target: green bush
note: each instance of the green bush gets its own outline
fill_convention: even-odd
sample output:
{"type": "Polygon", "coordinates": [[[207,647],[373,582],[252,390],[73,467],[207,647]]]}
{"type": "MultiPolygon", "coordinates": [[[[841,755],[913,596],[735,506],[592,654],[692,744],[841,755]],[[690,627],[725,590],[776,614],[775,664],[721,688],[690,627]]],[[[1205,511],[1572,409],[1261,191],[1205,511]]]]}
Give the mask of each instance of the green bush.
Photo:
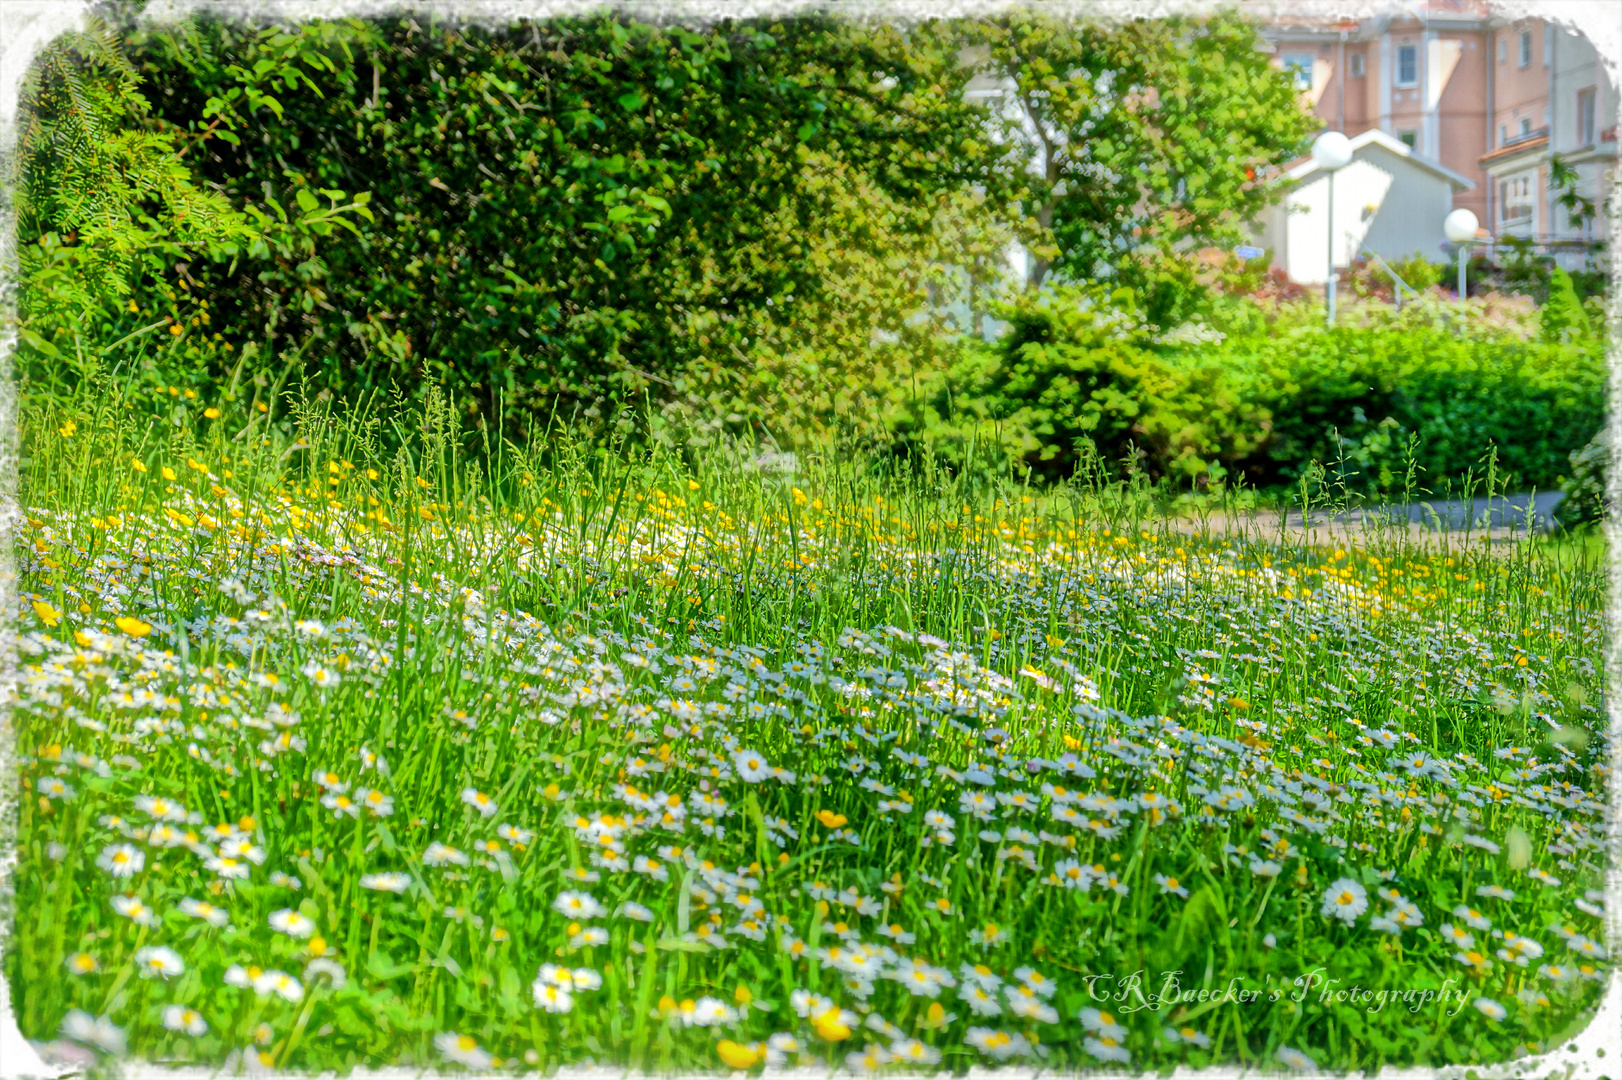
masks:
{"type": "Polygon", "coordinates": [[[1188,322],[1201,319],[1208,313],[1213,297],[1212,289],[1201,278],[1199,269],[1192,260],[1168,255],[1123,260],[1116,268],[1115,278],[1117,302],[1141,314],[1144,324],[1162,331],[1169,331],[1188,322]]]}
{"type": "Polygon", "coordinates": [[[1422,292],[1441,283],[1447,275],[1448,266],[1432,262],[1420,254],[1416,253],[1407,257],[1398,259],[1389,263],[1392,270],[1413,290],[1422,292]]]}
{"type": "Polygon", "coordinates": [[[1555,510],[1556,519],[1564,526],[1569,527],[1597,523],[1609,512],[1611,504],[1607,482],[1607,473],[1612,454],[1608,432],[1602,428],[1583,448],[1570,455],[1570,475],[1562,486],[1566,497],[1555,510]]]}
{"type": "MultiPolygon", "coordinates": [[[[1459,333],[1443,320],[1380,328],[1310,326],[1232,333],[1219,341],[1167,343],[1121,295],[1106,297],[1096,290],[1068,289],[1017,301],[1001,313],[1010,326],[1002,339],[938,376],[895,430],[903,452],[915,453],[928,441],[950,465],[967,468],[971,446],[977,469],[1011,468],[1052,479],[1069,476],[1089,456],[1194,488],[1240,479],[1261,488],[1291,485],[1318,462],[1349,489],[1380,495],[1400,494],[1409,483],[1438,492],[1472,474],[1480,480],[1490,450],[1499,480],[1518,488],[1553,489],[1568,472],[1570,454],[1603,423],[1605,364],[1596,341],[1528,342],[1508,334],[1474,337],[1459,333]]],[[[1218,318],[1232,328],[1243,320],[1218,318]]]]}
{"type": "Polygon", "coordinates": [[[1566,470],[1568,455],[1603,422],[1605,369],[1598,346],[1466,339],[1442,329],[1415,329],[1399,333],[1338,329],[1329,333],[1303,334],[1274,346],[1269,366],[1286,377],[1274,406],[1273,438],[1267,452],[1279,480],[1294,478],[1314,459],[1327,464],[1344,459],[1343,476],[1351,487],[1389,491],[1406,469],[1405,449],[1412,434],[1419,438],[1415,460],[1431,487],[1475,469],[1490,445],[1497,448],[1497,467],[1507,482],[1518,487],[1554,488],[1566,470]]]}
{"type": "Polygon", "coordinates": [[[1137,306],[1133,290],[1070,286],[1014,300],[997,311],[1009,328],[993,346],[973,351],[930,383],[895,429],[902,454],[922,453],[924,447],[954,467],[991,471],[1009,468],[1047,479],[1067,478],[1085,460],[1100,459],[1121,473],[1140,470],[1148,477],[1201,486],[1216,482],[1254,457],[1266,439],[1271,415],[1263,399],[1268,382],[1246,368],[1232,366],[1219,347],[1170,348],[1157,344],[1157,329],[1137,306]]]}
{"type": "Polygon", "coordinates": [[[1577,336],[1589,336],[1592,332],[1587,315],[1575,289],[1572,277],[1563,269],[1556,267],[1550,273],[1548,297],[1540,310],[1540,335],[1544,341],[1562,341],[1577,336]]]}

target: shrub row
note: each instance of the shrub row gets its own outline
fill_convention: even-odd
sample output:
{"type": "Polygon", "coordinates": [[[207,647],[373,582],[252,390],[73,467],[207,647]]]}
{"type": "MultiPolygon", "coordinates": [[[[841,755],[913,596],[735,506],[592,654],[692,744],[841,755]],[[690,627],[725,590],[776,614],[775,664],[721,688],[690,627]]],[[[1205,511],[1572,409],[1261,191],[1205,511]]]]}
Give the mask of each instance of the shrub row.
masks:
{"type": "Polygon", "coordinates": [[[1297,327],[1209,340],[1157,338],[1133,319],[1130,304],[1107,307],[1096,298],[1061,292],[1007,309],[1008,331],[995,344],[971,349],[915,398],[895,431],[901,454],[930,452],[958,469],[1024,471],[1053,480],[1068,476],[1088,457],[1196,488],[1238,480],[1262,489],[1293,483],[1317,461],[1350,488],[1372,493],[1400,493],[1411,474],[1416,490],[1484,471],[1484,456],[1495,448],[1498,475],[1516,488],[1553,489],[1570,472],[1570,458],[1604,423],[1606,373],[1602,343],[1587,337],[1566,341],[1473,338],[1444,325],[1395,329],[1297,327]]]}

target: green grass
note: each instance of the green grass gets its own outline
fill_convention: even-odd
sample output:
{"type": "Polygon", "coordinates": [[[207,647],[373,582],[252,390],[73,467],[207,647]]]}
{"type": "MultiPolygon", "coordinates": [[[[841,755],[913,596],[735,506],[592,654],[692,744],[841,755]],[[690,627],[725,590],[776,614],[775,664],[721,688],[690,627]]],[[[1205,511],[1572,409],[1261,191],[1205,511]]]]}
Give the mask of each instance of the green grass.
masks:
{"type": "Polygon", "coordinates": [[[186,402],[163,427],[140,425],[108,398],[79,411],[26,410],[20,588],[16,919],[6,957],[18,1024],[53,1055],[217,1063],[246,1052],[279,1069],[318,1070],[398,1063],[532,1069],[588,1060],[651,1070],[710,1070],[762,1060],[875,1067],[889,1054],[958,1071],[988,1060],[1162,1068],[1232,1062],[1334,1070],[1498,1060],[1552,1045],[1584,1026],[1607,976],[1600,902],[1609,753],[1600,686],[1606,588],[1602,547],[1531,541],[1503,555],[1418,550],[1396,533],[1352,551],[1177,533],[1117,488],[970,490],[945,476],[892,477],[854,459],[803,459],[792,476],[555,444],[459,456],[443,412],[348,419],[303,406],[289,422],[186,402]],[[380,422],[410,437],[394,455],[379,450],[380,422]]]}

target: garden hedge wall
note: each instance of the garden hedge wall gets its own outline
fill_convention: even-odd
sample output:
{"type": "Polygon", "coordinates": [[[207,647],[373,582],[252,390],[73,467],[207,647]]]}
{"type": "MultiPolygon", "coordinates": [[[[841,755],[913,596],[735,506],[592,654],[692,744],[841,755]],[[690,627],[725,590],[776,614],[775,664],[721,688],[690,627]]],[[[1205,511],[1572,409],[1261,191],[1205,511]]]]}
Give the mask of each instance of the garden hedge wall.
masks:
{"type": "Polygon", "coordinates": [[[1498,478],[1516,488],[1553,489],[1570,470],[1569,455],[1584,446],[1604,422],[1606,369],[1602,343],[1593,338],[1559,341],[1469,337],[1446,327],[1296,329],[1172,344],[1071,304],[1021,305],[1004,336],[992,345],[972,348],[916,398],[895,430],[902,455],[931,452],[954,467],[1065,478],[1093,454],[1120,473],[1135,468],[1183,486],[1203,487],[1219,481],[1265,488],[1295,483],[1316,460],[1352,490],[1402,492],[1412,464],[1415,491],[1485,473],[1485,456],[1494,448],[1498,478]]]}

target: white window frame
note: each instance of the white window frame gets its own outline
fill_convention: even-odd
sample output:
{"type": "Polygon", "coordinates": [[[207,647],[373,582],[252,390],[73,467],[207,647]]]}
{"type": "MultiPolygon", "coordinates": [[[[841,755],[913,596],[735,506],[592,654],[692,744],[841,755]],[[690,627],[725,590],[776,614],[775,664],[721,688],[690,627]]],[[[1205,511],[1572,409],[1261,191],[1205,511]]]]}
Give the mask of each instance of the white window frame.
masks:
{"type": "Polygon", "coordinates": [[[1352,55],[1350,59],[1350,77],[1359,78],[1366,76],[1366,66],[1364,54],[1359,52],[1352,55]]]}
{"type": "Polygon", "coordinates": [[[1305,91],[1311,90],[1315,82],[1314,74],[1315,58],[1311,53],[1290,53],[1281,56],[1281,65],[1283,70],[1293,73],[1293,79],[1298,90],[1305,91]]]}
{"type": "Polygon", "coordinates": [[[1502,177],[1500,183],[1499,224],[1501,228],[1529,223],[1535,226],[1536,210],[1536,170],[1529,170],[1502,177]],[[1523,208],[1525,213],[1512,217],[1508,214],[1512,206],[1523,208]]]}
{"type": "Polygon", "coordinates": [[[1577,144],[1581,147],[1590,147],[1596,144],[1596,120],[1597,86],[1592,86],[1577,91],[1575,107],[1577,129],[1577,144]]]}
{"type": "Polygon", "coordinates": [[[1532,30],[1524,30],[1519,32],[1518,57],[1518,67],[1523,69],[1531,66],[1532,60],[1532,30]]]}
{"type": "Polygon", "coordinates": [[[1419,81],[1419,46],[1415,44],[1403,44],[1396,47],[1396,55],[1393,70],[1393,86],[1406,88],[1417,86],[1419,81]],[[1403,79],[1403,57],[1405,52],[1412,54],[1412,74],[1408,79],[1403,79]]]}
{"type": "Polygon", "coordinates": [[[1532,122],[1531,117],[1523,116],[1518,119],[1518,129],[1517,138],[1522,139],[1530,137],[1533,131],[1532,122]]]}
{"type": "Polygon", "coordinates": [[[1419,132],[1413,129],[1406,129],[1397,132],[1397,137],[1398,141],[1404,143],[1412,151],[1417,151],[1417,147],[1419,132]]]}

